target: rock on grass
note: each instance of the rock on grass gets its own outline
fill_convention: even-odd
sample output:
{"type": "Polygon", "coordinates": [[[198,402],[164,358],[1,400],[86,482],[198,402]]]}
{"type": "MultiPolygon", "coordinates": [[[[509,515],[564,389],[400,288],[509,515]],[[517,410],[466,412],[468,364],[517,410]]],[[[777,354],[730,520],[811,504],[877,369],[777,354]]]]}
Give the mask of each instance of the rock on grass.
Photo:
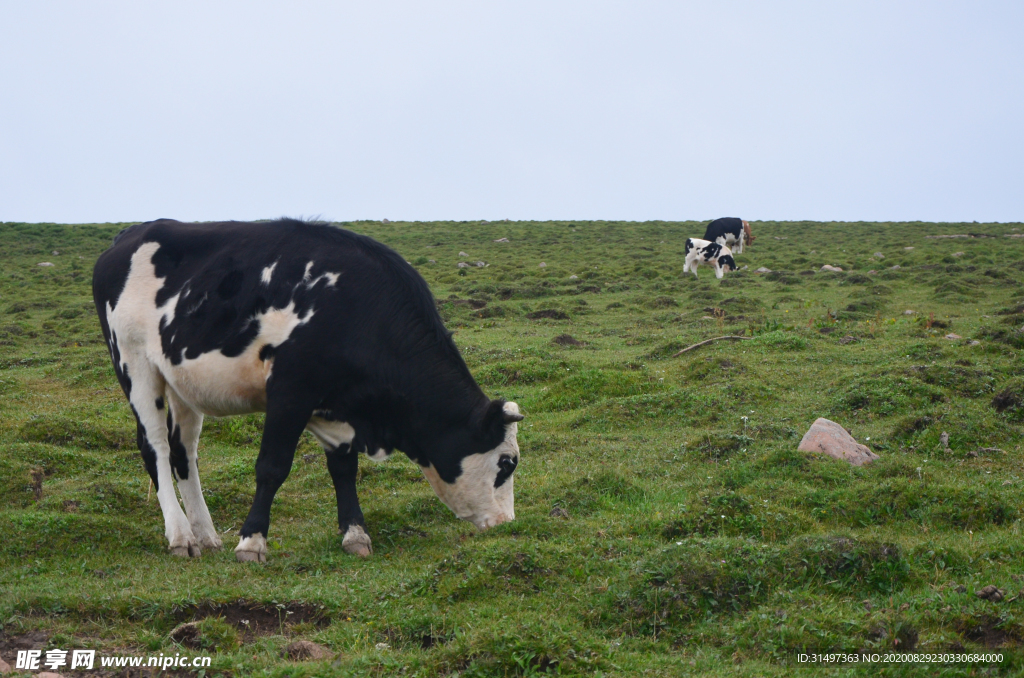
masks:
{"type": "Polygon", "coordinates": [[[858,443],[841,425],[824,418],[818,418],[803,437],[798,447],[798,451],[823,453],[834,458],[846,461],[852,465],[860,466],[880,458],[866,446],[858,443]]]}

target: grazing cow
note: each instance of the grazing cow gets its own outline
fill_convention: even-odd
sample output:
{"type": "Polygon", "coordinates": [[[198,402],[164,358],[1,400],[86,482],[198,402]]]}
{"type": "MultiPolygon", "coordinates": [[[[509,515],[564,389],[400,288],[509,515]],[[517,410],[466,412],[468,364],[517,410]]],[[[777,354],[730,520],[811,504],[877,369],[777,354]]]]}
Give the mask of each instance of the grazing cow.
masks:
{"type": "Polygon", "coordinates": [[[734,249],[736,254],[743,254],[744,245],[752,245],[754,239],[748,222],[737,218],[720,218],[709,223],[703,239],[708,241],[717,243],[734,249]]]}
{"type": "Polygon", "coordinates": [[[701,263],[713,265],[717,279],[723,278],[724,270],[736,270],[736,263],[729,248],[718,243],[705,240],[688,238],[685,245],[685,260],[683,273],[692,271],[697,278],[697,268],[701,263]]]}
{"type": "Polygon", "coordinates": [[[128,398],[137,421],[137,440],[145,466],[156,488],[171,553],[199,557],[201,550],[221,547],[200,487],[196,453],[203,417],[266,412],[263,434],[255,468],[256,492],[235,553],[239,561],[264,561],[272,500],[291,469],[296,445],[304,428],[312,432],[323,448],[336,493],[339,526],[344,550],[365,557],[373,551],[355,489],[359,451],[379,461],[398,448],[418,464],[438,497],[459,517],[483,529],[514,519],[513,474],[519,461],[516,422],[524,419],[515,403],[488,399],[474,380],[438,314],[428,285],[400,255],[370,238],[324,224],[295,221],[193,224],[163,219],[126,228],[96,263],[93,281],[94,300],[120,385],[128,398]],[[175,498],[175,479],[184,505],[184,513],[175,498]]]}

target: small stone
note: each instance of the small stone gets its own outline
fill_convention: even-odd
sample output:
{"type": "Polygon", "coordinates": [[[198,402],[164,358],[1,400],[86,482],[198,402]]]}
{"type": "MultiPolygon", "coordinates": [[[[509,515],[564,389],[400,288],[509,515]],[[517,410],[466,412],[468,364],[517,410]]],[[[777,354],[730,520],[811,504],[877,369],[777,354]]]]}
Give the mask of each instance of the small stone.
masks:
{"type": "Polygon", "coordinates": [[[890,270],[897,270],[901,269],[901,266],[897,264],[890,267],[890,270]]]}
{"type": "Polygon", "coordinates": [[[909,251],[915,249],[913,246],[908,246],[903,248],[904,250],[909,251]]]}
{"type": "Polygon", "coordinates": [[[884,254],[880,252],[875,252],[873,256],[881,260],[885,258],[884,254]]]}
{"type": "Polygon", "coordinates": [[[389,219],[385,218],[386,219],[382,219],[382,223],[386,224],[391,223],[389,219]]]}
{"type": "Polygon", "coordinates": [[[58,256],[60,255],[60,252],[56,250],[53,250],[51,255],[58,256]]]}
{"type": "Polygon", "coordinates": [[[504,237],[493,241],[496,243],[503,243],[510,242],[508,238],[504,237]]]}
{"type": "Polygon", "coordinates": [[[460,251],[458,256],[463,257],[468,257],[469,255],[467,253],[460,251]]]}
{"type": "Polygon", "coordinates": [[[842,337],[839,341],[840,345],[844,345],[858,341],[856,338],[850,335],[842,337]]]}
{"type": "Polygon", "coordinates": [[[540,268],[544,268],[548,265],[544,262],[541,262],[538,267],[540,268]]]}
{"type": "Polygon", "coordinates": [[[197,622],[188,622],[179,625],[173,629],[169,635],[171,640],[184,646],[195,649],[200,647],[200,631],[197,622]]]}
{"type": "Polygon", "coordinates": [[[578,276],[574,274],[572,275],[570,275],[569,278],[570,280],[574,280],[578,279],[578,276]]]}
{"type": "Polygon", "coordinates": [[[44,261],[37,264],[37,266],[42,267],[53,267],[54,265],[53,263],[44,261]]]}
{"type": "Polygon", "coordinates": [[[385,651],[390,649],[390,645],[388,643],[384,642],[380,642],[375,645],[375,649],[378,651],[385,651]]]}
{"type": "Polygon", "coordinates": [[[287,646],[282,654],[288,658],[297,661],[303,661],[310,660],[317,661],[327,659],[333,657],[333,653],[325,647],[310,641],[304,640],[300,640],[292,643],[287,646]]]}
{"type": "Polygon", "coordinates": [[[1012,481],[1010,480],[1006,480],[1001,484],[1004,486],[1012,485],[1012,481]]]}
{"type": "Polygon", "coordinates": [[[951,256],[958,257],[962,256],[966,253],[962,252],[957,252],[951,256]]]}
{"type": "Polygon", "coordinates": [[[0,658],[0,676],[12,672],[11,666],[7,662],[0,658]]]}
{"type": "Polygon", "coordinates": [[[971,346],[976,346],[981,344],[981,342],[977,340],[972,340],[966,345],[971,346]]]}
{"type": "Polygon", "coordinates": [[[877,271],[875,270],[870,270],[866,273],[869,275],[872,275],[877,274],[877,271]]]}
{"type": "Polygon", "coordinates": [[[824,418],[818,418],[804,435],[798,447],[798,451],[822,453],[837,459],[843,460],[855,466],[860,466],[880,458],[866,446],[859,443],[839,424],[824,418]]]}
{"type": "Polygon", "coordinates": [[[765,267],[760,267],[753,272],[757,273],[761,273],[763,274],[773,272],[769,269],[765,267]]]}
{"type": "Polygon", "coordinates": [[[1002,590],[993,585],[989,585],[975,592],[975,595],[979,598],[995,602],[1001,601],[1005,595],[1005,591],[1002,590]]]}
{"type": "Polygon", "coordinates": [[[946,335],[945,334],[945,338],[951,340],[957,340],[962,338],[961,336],[954,333],[950,333],[946,335]]]}
{"type": "Polygon", "coordinates": [[[437,263],[436,260],[431,259],[427,261],[431,264],[435,264],[437,263]]]}
{"type": "Polygon", "coordinates": [[[746,264],[739,269],[739,270],[744,271],[742,270],[747,270],[749,268],[746,264]]]}
{"type": "Polygon", "coordinates": [[[468,263],[464,262],[458,262],[457,267],[461,269],[464,268],[469,268],[470,266],[468,263]]]}
{"type": "Polygon", "coordinates": [[[843,268],[825,264],[818,271],[825,272],[842,272],[843,268]]]}
{"type": "Polygon", "coordinates": [[[903,315],[910,316],[915,314],[916,312],[912,310],[908,309],[903,312],[903,315]]]}
{"type": "Polygon", "coordinates": [[[478,261],[474,263],[476,267],[485,267],[488,265],[484,262],[482,261],[478,261]]]}
{"type": "Polygon", "coordinates": [[[567,510],[561,507],[557,506],[550,511],[549,516],[554,518],[569,519],[570,516],[567,510]]]}
{"type": "Polygon", "coordinates": [[[948,448],[949,439],[949,435],[947,432],[943,431],[940,436],[940,445],[944,448],[948,448]]]}

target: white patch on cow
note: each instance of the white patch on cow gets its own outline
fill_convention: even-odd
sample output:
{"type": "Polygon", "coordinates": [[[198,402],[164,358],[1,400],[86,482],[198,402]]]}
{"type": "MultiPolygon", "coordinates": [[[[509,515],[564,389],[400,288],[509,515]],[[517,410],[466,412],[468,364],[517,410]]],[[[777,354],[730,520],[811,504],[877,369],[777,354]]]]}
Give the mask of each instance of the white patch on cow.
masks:
{"type": "Polygon", "coordinates": [[[266,562],[267,549],[266,538],[261,533],[256,533],[250,536],[242,538],[239,542],[235,549],[236,559],[240,562],[266,562]]]}
{"type": "Polygon", "coordinates": [[[275,270],[278,261],[276,261],[268,267],[263,268],[261,275],[261,281],[264,285],[268,285],[271,283],[274,270],[275,270]]]}
{"type": "Polygon", "coordinates": [[[370,538],[362,526],[356,525],[350,525],[344,535],[342,543],[343,549],[348,553],[364,557],[368,557],[372,552],[372,543],[370,538]]]}
{"type": "Polygon", "coordinates": [[[165,281],[157,276],[151,259],[160,246],[155,241],[140,246],[133,255],[125,286],[115,308],[107,307],[107,321],[119,344],[137,346],[142,365],[135,365],[122,351],[122,359],[129,364],[129,374],[134,381],[135,370],[156,369],[174,391],[193,408],[206,415],[221,416],[263,411],[266,403],[266,382],[272,372],[273,358],[261,361],[259,354],[265,345],[277,346],[286,341],[296,328],[308,322],[315,312],[312,308],[299,316],[292,301],[284,308],[272,308],[251,318],[251,322],[259,322],[260,332],[241,355],[229,358],[217,349],[173,365],[163,352],[159,330],[161,318],[167,323],[173,322],[178,294],[159,307],[155,307],[155,297],[165,281]]]}
{"type": "Polygon", "coordinates": [[[367,452],[367,455],[370,460],[377,462],[382,462],[387,460],[391,455],[386,450],[382,448],[378,448],[375,452],[371,453],[367,452]]]}
{"type": "Polygon", "coordinates": [[[311,278],[311,270],[314,265],[314,261],[309,261],[306,266],[303,277],[303,281],[309,281],[311,278]]]}
{"type": "Polygon", "coordinates": [[[346,422],[332,421],[313,415],[305,428],[311,432],[325,450],[333,450],[344,444],[351,444],[355,434],[353,427],[346,422]]]}
{"type": "MultiPolygon", "coordinates": [[[[514,473],[498,488],[493,487],[499,471],[498,461],[504,454],[519,461],[519,450],[517,439],[517,422],[512,422],[505,425],[505,440],[492,451],[466,456],[462,462],[462,472],[452,484],[443,481],[432,465],[423,467],[423,473],[439,498],[460,518],[473,523],[478,529],[483,530],[514,519],[514,473]]],[[[505,411],[512,414],[519,414],[517,403],[509,402],[505,404],[505,411]]]]}

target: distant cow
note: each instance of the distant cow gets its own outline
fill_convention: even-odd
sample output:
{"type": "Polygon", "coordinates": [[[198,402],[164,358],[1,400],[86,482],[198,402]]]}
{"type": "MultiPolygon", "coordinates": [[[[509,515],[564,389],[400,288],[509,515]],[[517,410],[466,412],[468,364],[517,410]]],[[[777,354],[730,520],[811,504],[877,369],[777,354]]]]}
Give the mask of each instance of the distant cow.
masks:
{"type": "Polygon", "coordinates": [[[483,529],[514,519],[513,475],[518,463],[517,422],[524,419],[515,403],[488,399],[475,382],[439,316],[428,285],[402,257],[373,239],[327,225],[290,220],[267,223],[184,223],[162,220],[133,226],[121,232],[94,267],[93,295],[118,380],[137,418],[137,440],[147,470],[157,490],[171,553],[191,557],[222,546],[207,509],[198,475],[197,446],[204,415],[222,416],[254,412],[266,412],[260,451],[255,465],[256,493],[235,552],[239,561],[264,561],[272,500],[290,471],[297,442],[304,429],[311,431],[323,447],[336,492],[338,519],[344,551],[365,556],[373,550],[355,489],[359,451],[379,461],[398,448],[418,464],[437,495],[456,515],[483,529]],[[185,511],[178,505],[173,484],[176,479],[185,511]]]}
{"type": "Polygon", "coordinates": [[[744,244],[751,245],[755,239],[751,232],[749,222],[736,218],[720,218],[709,223],[703,239],[712,242],[732,248],[736,254],[743,254],[744,244]]]}
{"type": "Polygon", "coordinates": [[[685,254],[684,273],[692,271],[697,278],[697,267],[701,264],[709,264],[715,268],[716,278],[722,279],[725,270],[736,270],[736,263],[729,248],[718,243],[705,240],[688,238],[685,245],[685,254]]]}

